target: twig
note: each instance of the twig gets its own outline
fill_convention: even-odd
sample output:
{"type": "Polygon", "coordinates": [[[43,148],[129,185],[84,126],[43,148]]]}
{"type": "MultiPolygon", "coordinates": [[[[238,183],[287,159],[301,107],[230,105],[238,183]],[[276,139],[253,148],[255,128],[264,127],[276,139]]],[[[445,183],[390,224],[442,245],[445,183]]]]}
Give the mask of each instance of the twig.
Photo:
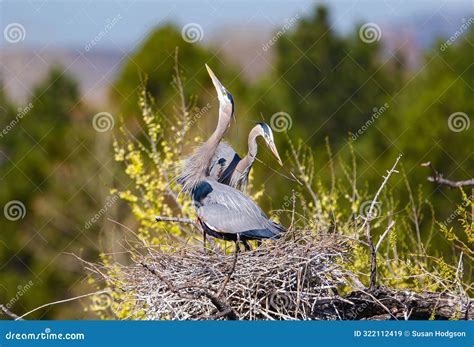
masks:
{"type": "Polygon", "coordinates": [[[398,163],[402,156],[400,153],[391,169],[387,171],[387,175],[384,176],[384,180],[378,190],[370,206],[365,218],[362,226],[360,230],[366,230],[366,234],[367,242],[369,245],[371,256],[371,267],[370,282],[369,289],[371,290],[375,289],[376,285],[377,275],[377,266],[376,249],[371,238],[370,231],[370,222],[372,214],[373,209],[377,203],[377,201],[383,189],[387,183],[389,179],[393,173],[398,173],[396,167],[398,163]]]}
{"type": "Polygon", "coordinates": [[[394,225],[395,223],[395,221],[393,219],[389,224],[388,226],[382,235],[380,236],[379,241],[378,241],[376,246],[375,247],[375,252],[377,252],[383,240],[390,231],[394,225]]]}
{"type": "Polygon", "coordinates": [[[234,253],[234,258],[233,263],[231,269],[227,275],[225,279],[217,293],[217,297],[220,298],[226,286],[235,270],[236,265],[238,258],[238,243],[236,243],[236,249],[234,253]]]}
{"type": "Polygon", "coordinates": [[[9,310],[8,308],[1,304],[0,305],[0,311],[1,311],[6,315],[13,319],[18,320],[23,320],[23,319],[14,313],[9,310]]]}
{"type": "Polygon", "coordinates": [[[22,315],[15,319],[16,320],[21,320],[26,316],[34,312],[43,308],[58,304],[72,301],[91,296],[96,295],[108,293],[110,293],[110,290],[101,290],[103,291],[99,291],[82,295],[75,297],[57,301],[45,304],[38,307],[22,315]]]}
{"type": "Polygon", "coordinates": [[[184,289],[195,288],[199,288],[199,290],[195,291],[192,296],[197,297],[203,296],[207,297],[216,308],[221,316],[226,316],[230,320],[239,320],[237,315],[230,305],[225,302],[221,300],[216,296],[209,292],[206,288],[202,288],[201,286],[185,286],[177,287],[171,282],[169,280],[162,276],[154,269],[147,264],[143,262],[139,263],[146,269],[165,283],[169,290],[173,291],[181,297],[186,298],[190,298],[190,296],[182,294],[180,291],[184,289]]]}
{"type": "Polygon", "coordinates": [[[160,222],[175,222],[179,223],[190,224],[199,229],[200,229],[200,226],[194,221],[190,219],[186,218],[173,217],[161,216],[155,216],[155,221],[160,222]]]}
{"type": "Polygon", "coordinates": [[[402,156],[402,154],[399,154],[393,166],[390,170],[387,171],[387,175],[383,176],[384,180],[378,190],[373,200],[372,201],[367,214],[365,215],[369,217],[370,218],[365,218],[363,224],[359,230],[363,230],[367,224],[371,219],[370,216],[372,216],[372,212],[383,189],[387,183],[389,179],[393,173],[397,173],[399,172],[395,169],[398,164],[398,163],[402,156]]]}
{"type": "Polygon", "coordinates": [[[441,185],[445,185],[451,188],[457,188],[465,186],[474,186],[474,178],[460,181],[456,181],[450,180],[443,178],[443,174],[438,172],[434,167],[431,162],[425,162],[427,163],[422,163],[421,166],[431,168],[433,175],[428,177],[427,180],[441,185]]]}

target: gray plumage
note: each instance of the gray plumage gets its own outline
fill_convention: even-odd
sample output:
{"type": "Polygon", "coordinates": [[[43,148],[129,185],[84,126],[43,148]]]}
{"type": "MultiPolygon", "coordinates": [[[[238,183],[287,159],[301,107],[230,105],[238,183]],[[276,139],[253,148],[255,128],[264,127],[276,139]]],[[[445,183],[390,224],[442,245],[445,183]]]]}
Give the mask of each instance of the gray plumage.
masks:
{"type": "Polygon", "coordinates": [[[177,179],[177,182],[182,185],[182,190],[190,194],[199,182],[209,175],[211,161],[218,145],[229,127],[234,113],[234,102],[232,96],[219,81],[210,68],[206,65],[208,71],[218,95],[219,103],[219,116],[217,126],[212,135],[186,159],[184,161],[182,166],[181,173],[177,179]]]}
{"type": "Polygon", "coordinates": [[[230,186],[240,190],[244,190],[248,182],[250,171],[257,155],[258,147],[256,140],[261,135],[270,149],[280,164],[282,164],[278,152],[274,143],[273,134],[270,127],[264,123],[258,123],[250,132],[248,138],[248,152],[242,159],[228,143],[220,142],[211,161],[209,175],[214,178],[219,182],[230,186]]]}
{"type": "Polygon", "coordinates": [[[242,241],[250,240],[271,239],[278,239],[286,230],[284,227],[270,220],[261,209],[257,206],[253,200],[241,192],[229,186],[219,183],[214,179],[209,177],[198,184],[192,195],[198,215],[198,218],[205,231],[212,236],[226,240],[237,240],[237,233],[242,241]]]}
{"type": "MultiPolygon", "coordinates": [[[[212,135],[189,157],[184,162],[182,172],[178,179],[183,188],[192,198],[198,214],[198,219],[202,226],[205,233],[217,238],[236,241],[241,240],[247,249],[250,248],[246,241],[249,240],[270,239],[278,238],[285,230],[282,226],[271,221],[255,203],[255,202],[241,192],[230,186],[225,185],[210,176],[213,169],[211,165],[216,153],[226,157],[236,152],[229,146],[220,143],[229,126],[234,113],[234,103],[232,97],[217,79],[210,69],[206,66],[217,91],[220,105],[218,124],[212,135]]],[[[252,144],[249,140],[249,155],[253,156],[252,163],[256,153],[256,143],[255,139],[258,135],[255,130],[252,134],[252,144]]],[[[237,160],[236,170],[244,173],[244,169],[239,169],[239,165],[250,169],[248,154],[243,160],[237,160]]]]}

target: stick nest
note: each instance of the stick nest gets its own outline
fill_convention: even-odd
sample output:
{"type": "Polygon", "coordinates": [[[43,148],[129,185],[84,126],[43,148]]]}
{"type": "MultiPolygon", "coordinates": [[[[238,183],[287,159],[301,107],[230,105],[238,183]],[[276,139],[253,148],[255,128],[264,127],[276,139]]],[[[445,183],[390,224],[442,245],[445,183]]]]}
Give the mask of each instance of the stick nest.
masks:
{"type": "Polygon", "coordinates": [[[357,279],[341,265],[348,258],[349,246],[334,234],[319,233],[316,237],[313,232],[301,232],[297,235],[288,235],[285,239],[265,242],[253,251],[226,254],[221,248],[206,249],[198,245],[170,246],[155,248],[144,246],[136,247],[132,254],[133,264],[110,267],[106,267],[106,271],[95,266],[93,271],[101,275],[116,296],[122,298],[116,308],[126,304],[131,317],[139,317],[143,319],[243,319],[247,320],[268,319],[315,319],[313,313],[316,304],[327,302],[337,313],[337,308],[331,303],[342,300],[337,295],[336,287],[347,286],[349,282],[354,286],[361,286],[357,279]]]}

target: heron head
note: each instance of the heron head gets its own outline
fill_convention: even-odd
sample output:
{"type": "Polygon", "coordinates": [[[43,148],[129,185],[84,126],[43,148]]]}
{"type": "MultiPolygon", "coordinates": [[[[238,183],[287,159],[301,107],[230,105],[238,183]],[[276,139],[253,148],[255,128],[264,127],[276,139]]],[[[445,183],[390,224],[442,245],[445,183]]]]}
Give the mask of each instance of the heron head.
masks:
{"type": "Polygon", "coordinates": [[[224,114],[234,117],[234,100],[232,96],[217,78],[213,72],[206,63],[206,68],[210,76],[214,86],[217,92],[221,110],[222,110],[224,114]]]}
{"type": "Polygon", "coordinates": [[[258,134],[264,138],[266,144],[281,166],[283,166],[283,164],[275,144],[274,141],[273,133],[270,126],[268,124],[264,123],[257,123],[258,130],[258,134]]]}

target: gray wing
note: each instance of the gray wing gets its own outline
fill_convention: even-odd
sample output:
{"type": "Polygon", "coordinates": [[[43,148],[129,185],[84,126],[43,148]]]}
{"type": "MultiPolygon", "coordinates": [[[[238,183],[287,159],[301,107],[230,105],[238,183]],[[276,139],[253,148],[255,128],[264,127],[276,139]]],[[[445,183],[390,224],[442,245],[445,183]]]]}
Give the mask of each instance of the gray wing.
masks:
{"type": "Polygon", "coordinates": [[[222,141],[218,146],[216,150],[210,166],[210,176],[217,180],[221,177],[223,173],[232,161],[237,153],[232,147],[232,146],[222,141]]]}
{"type": "Polygon", "coordinates": [[[197,205],[199,218],[211,229],[217,232],[228,234],[240,234],[249,238],[278,238],[282,232],[286,231],[282,226],[271,221],[257,205],[250,198],[234,188],[224,185],[210,178],[202,182],[201,191],[202,195],[195,198],[201,198],[197,205]]]}

